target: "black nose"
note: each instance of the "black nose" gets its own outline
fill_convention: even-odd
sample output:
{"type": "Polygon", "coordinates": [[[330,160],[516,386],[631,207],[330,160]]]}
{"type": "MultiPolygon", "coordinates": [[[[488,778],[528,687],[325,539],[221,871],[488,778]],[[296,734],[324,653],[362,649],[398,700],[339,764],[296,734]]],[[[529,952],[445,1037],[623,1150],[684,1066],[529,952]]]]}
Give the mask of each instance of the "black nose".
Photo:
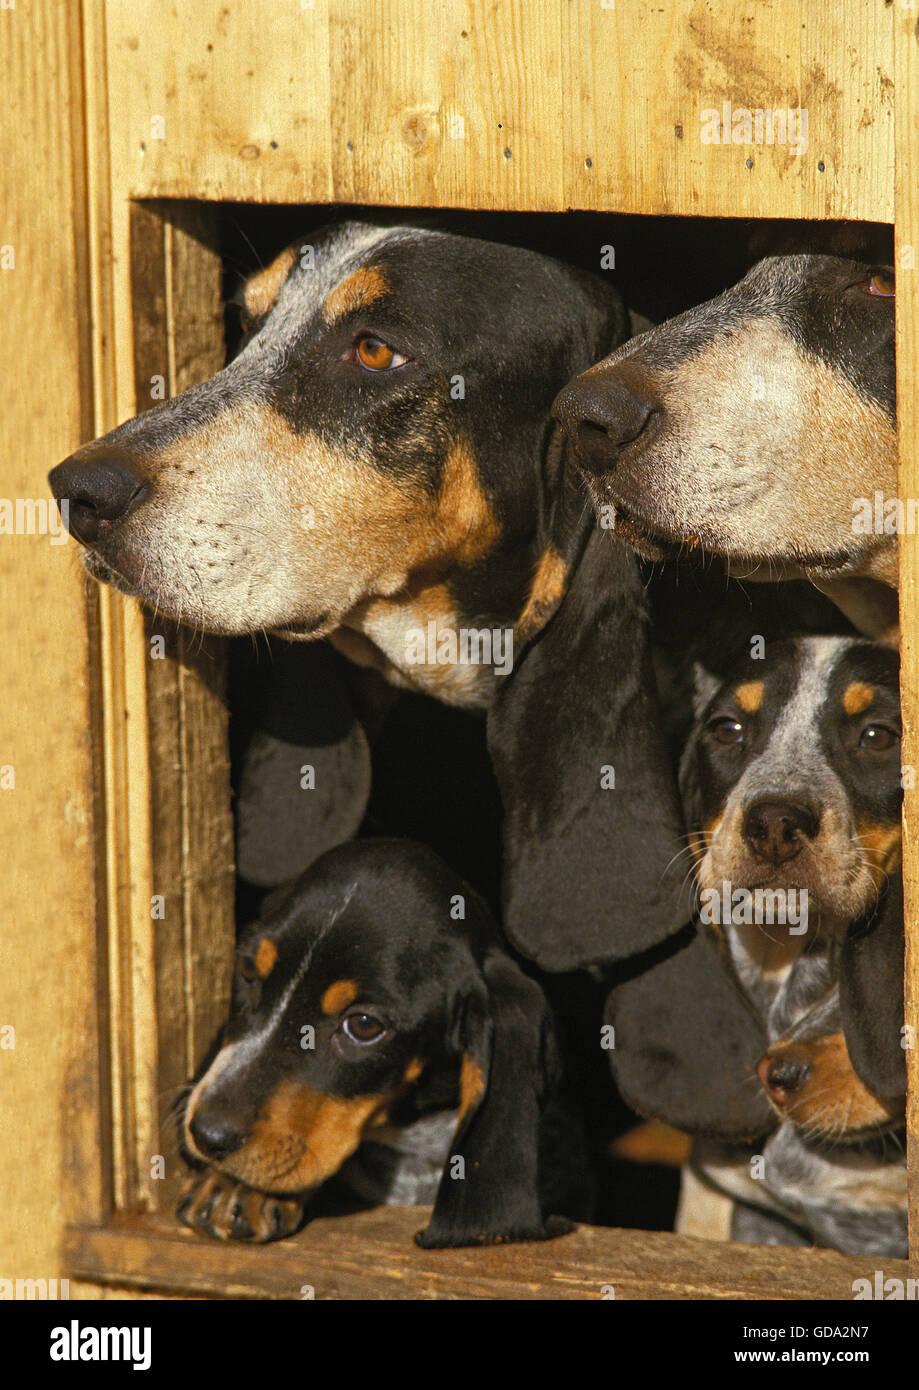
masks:
{"type": "Polygon", "coordinates": [[[742,830],[743,838],[759,858],[778,864],[791,860],[799,853],[802,846],[802,835],[812,839],[816,835],[819,823],[819,814],[812,808],[800,802],[764,799],[753,804],[746,810],[742,830]]]}
{"type": "Polygon", "coordinates": [[[564,389],[555,400],[552,412],[572,441],[575,461],[581,468],[595,474],[611,471],[615,466],[619,451],[642,434],[659,405],[651,395],[636,385],[630,385],[616,377],[578,378],[564,389]]]}
{"type": "Polygon", "coordinates": [[[148,493],[148,484],[140,472],[137,463],[127,455],[114,450],[78,452],[54,468],[48,476],[51,489],[61,508],[62,519],[77,540],[92,545],[106,529],[121,523],[148,493]]]}
{"type": "Polygon", "coordinates": [[[203,1100],[197,1107],[189,1123],[189,1128],[195,1144],[202,1156],[216,1161],[220,1161],[239,1149],[245,1140],[245,1136],[225,1111],[203,1100]]]}
{"type": "Polygon", "coordinates": [[[757,1071],[761,1081],[767,1091],[779,1100],[801,1089],[809,1075],[809,1066],[805,1062],[791,1058],[772,1059],[767,1055],[759,1064],[757,1071]]]}

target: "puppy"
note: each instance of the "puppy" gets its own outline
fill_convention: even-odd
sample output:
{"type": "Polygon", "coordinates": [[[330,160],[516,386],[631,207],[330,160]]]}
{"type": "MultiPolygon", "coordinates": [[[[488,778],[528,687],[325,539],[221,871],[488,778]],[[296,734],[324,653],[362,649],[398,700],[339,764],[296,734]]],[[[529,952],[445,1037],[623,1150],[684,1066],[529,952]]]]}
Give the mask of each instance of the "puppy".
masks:
{"type": "MultiPolygon", "coordinates": [[[[762,1085],[781,1122],[756,1155],[696,1146],[694,1165],[736,1199],[732,1223],[733,1238],[754,1243],[782,1244],[813,1243],[847,1252],[907,1258],[908,1223],[904,1120],[905,1097],[900,1079],[893,1094],[881,1094],[867,1085],[852,1064],[843,1027],[838,978],[830,955],[825,960],[822,983],[830,985],[825,995],[770,1046],[757,1069],[762,1085]]],[[[813,977],[808,985],[821,987],[813,977]]]]}
{"type": "Polygon", "coordinates": [[[553,409],[569,436],[602,524],[611,526],[643,555],[655,559],[697,549],[722,557],[733,575],[755,578],[806,577],[830,595],[865,634],[883,637],[896,622],[897,552],[896,532],[897,448],[895,411],[894,276],[892,269],[823,255],[767,257],[725,293],[639,336],[584,373],[560,394],[553,409]],[[877,529],[875,501],[879,494],[883,521],[877,529]]]}
{"type": "Polygon", "coordinates": [[[392,1201],[430,1200],[432,1164],[439,1174],[430,1224],[417,1240],[426,1247],[545,1239],[571,1228],[566,1215],[588,1215],[576,1131],[567,1127],[558,1093],[561,1072],[552,1017],[542,989],[506,955],[485,904],[431,850],[405,840],[360,840],[329,852],[314,864],[289,897],[246,935],[240,946],[231,1010],[220,1049],[186,1099],[179,1123],[189,1159],[208,1166],[180,1202],[179,1215],[188,1225],[222,1238],[268,1241],[296,1229],[312,1196],[366,1146],[377,1152],[351,1168],[351,1190],[392,1201]],[[379,1153],[385,1148],[402,1152],[402,1163],[379,1153]]]}
{"type": "Polygon", "coordinates": [[[715,1143],[697,1145],[693,1162],[703,1176],[744,1205],[771,1212],[772,1224],[741,1209],[735,1216],[734,1236],[774,1242],[804,1238],[854,1253],[906,1253],[906,1188],[901,1146],[905,1082],[902,1047],[902,900],[899,883],[900,802],[898,669],[894,652],[864,641],[838,637],[802,639],[769,647],[766,660],[744,662],[724,688],[700,695],[700,715],[682,763],[681,778],[704,917],[722,940],[724,955],[759,1014],[770,1043],[756,1071],[781,1125],[762,1145],[740,1151],[715,1143]]]}

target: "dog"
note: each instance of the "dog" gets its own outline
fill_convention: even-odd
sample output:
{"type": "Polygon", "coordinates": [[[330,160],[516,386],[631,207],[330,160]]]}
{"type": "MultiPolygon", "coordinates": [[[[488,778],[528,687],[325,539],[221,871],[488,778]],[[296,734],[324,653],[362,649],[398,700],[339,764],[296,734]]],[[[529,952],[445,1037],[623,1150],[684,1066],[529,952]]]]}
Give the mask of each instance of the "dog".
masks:
{"type": "MultiPolygon", "coordinates": [[[[701,1048],[697,1042],[708,984],[679,976],[679,956],[638,977],[647,1017],[657,989],[661,1023],[644,1038],[633,1027],[618,1040],[613,1071],[630,1104],[703,1137],[693,1161],[710,1182],[747,1205],[770,1208],[783,1226],[840,1249],[896,1252],[905,1238],[905,1187],[900,1153],[890,1156],[884,1136],[902,1126],[905,1068],[902,1047],[903,917],[900,878],[900,725],[897,657],[890,648],[851,637],[806,637],[769,645],[764,659],[744,659],[724,686],[701,678],[694,727],[681,764],[681,786],[690,832],[688,852],[700,896],[700,920],[722,972],[729,973],[749,1003],[747,1057],[762,1043],[757,1066],[744,1077],[735,1038],[719,1049],[717,1025],[701,1048]],[[709,1079],[686,1085],[691,1066],[709,1079]],[[827,1139],[844,1142],[845,1150],[822,1151],[827,1139]],[[750,1159],[761,1159],[763,1171],[750,1175],[750,1159]],[[682,1060],[687,1049],[703,1059],[682,1060]]],[[[734,1232],[750,1232],[749,1217],[742,1212],[734,1232]]]]}
{"type": "Polygon", "coordinates": [[[239,945],[231,1011],[220,1049],[183,1103],[180,1126],[185,1153],[204,1168],[179,1203],[183,1222],[213,1236],[263,1242],[295,1231],[319,1188],[339,1174],[363,1199],[434,1203],[429,1226],[416,1239],[426,1247],[550,1239],[589,1214],[589,1183],[579,1163],[578,1132],[559,1099],[561,1065],[552,1014],[542,989],[506,953],[492,915],[475,893],[428,848],[408,840],[364,839],[331,851],[317,861],[289,895],[249,930],[239,945]]]}
{"type": "MultiPolygon", "coordinates": [[[[689,902],[665,875],[682,833],[678,791],[657,707],[646,598],[634,556],[620,540],[595,528],[588,498],[566,467],[564,439],[549,417],[559,387],[628,335],[628,318],[619,294],[602,280],[530,252],[431,230],[343,223],[288,249],[242,291],[249,335],[236,359],[211,379],[127,422],[54,468],[50,480],[91,574],[195,626],[226,635],[265,630],[296,640],[327,640],[389,681],[487,715],[489,753],[504,806],[503,926],[514,948],[543,969],[562,972],[615,961],[667,939],[690,918],[689,902]],[[475,636],[510,634],[498,662],[466,659],[446,639],[468,630],[475,636]],[[410,638],[433,634],[438,651],[409,652],[410,638]]],[[[364,749],[337,760],[336,739],[360,740],[353,719],[324,739],[324,766],[344,765],[352,805],[322,811],[338,836],[360,825],[369,785],[364,749]]],[[[294,736],[297,766],[313,762],[294,736]]],[[[256,825],[246,837],[256,847],[266,841],[256,825]]],[[[326,848],[324,825],[310,841],[326,848]]]]}
{"type": "Polygon", "coordinates": [[[553,411],[568,433],[600,518],[646,557],[657,559],[699,550],[722,558],[733,575],[750,578],[805,577],[831,596],[864,634],[892,640],[896,625],[898,514],[893,269],[835,257],[795,254],[765,258],[726,292],[622,345],[561,392],[553,411]]]}
{"type": "Polygon", "coordinates": [[[128,421],[56,467],[49,478],[91,574],[196,628],[231,635],[266,631],[299,641],[326,636],[353,660],[382,672],[387,680],[468,708],[485,708],[507,658],[502,635],[517,625],[539,565],[547,566],[545,524],[558,486],[558,449],[552,448],[551,401],[568,379],[629,335],[628,314],[617,291],[604,280],[535,253],[430,229],[347,222],[318,231],[287,249],[243,286],[241,297],[246,334],[240,354],[214,377],[128,421]]]}

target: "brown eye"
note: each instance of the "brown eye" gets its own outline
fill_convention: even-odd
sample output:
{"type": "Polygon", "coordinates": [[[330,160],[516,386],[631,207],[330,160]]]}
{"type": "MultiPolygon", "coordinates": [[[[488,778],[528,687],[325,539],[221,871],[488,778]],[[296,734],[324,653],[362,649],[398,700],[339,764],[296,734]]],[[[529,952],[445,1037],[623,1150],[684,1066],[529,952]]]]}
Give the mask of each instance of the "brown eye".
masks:
{"type": "Polygon", "coordinates": [[[351,1040],[359,1044],[370,1044],[379,1040],[387,1031],[386,1026],[380,1019],[371,1014],[358,1012],[345,1017],[341,1025],[344,1032],[351,1040]]]}
{"type": "Polygon", "coordinates": [[[371,335],[363,335],[356,342],[354,352],[361,365],[372,371],[387,371],[402,365],[407,361],[406,357],[398,353],[383,341],[371,335]]]}
{"type": "Polygon", "coordinates": [[[896,745],[899,741],[899,736],[895,731],[886,726],[874,725],[869,725],[863,731],[860,738],[859,746],[874,751],[887,751],[896,745]]]}
{"type": "Polygon", "coordinates": [[[868,282],[868,292],[874,296],[885,297],[893,297],[895,293],[895,278],[893,272],[885,271],[880,271],[872,274],[868,282]]]}
{"type": "Polygon", "coordinates": [[[726,746],[733,746],[742,745],[744,740],[744,731],[743,726],[739,721],[729,718],[718,718],[709,723],[707,730],[719,744],[726,746]]]}

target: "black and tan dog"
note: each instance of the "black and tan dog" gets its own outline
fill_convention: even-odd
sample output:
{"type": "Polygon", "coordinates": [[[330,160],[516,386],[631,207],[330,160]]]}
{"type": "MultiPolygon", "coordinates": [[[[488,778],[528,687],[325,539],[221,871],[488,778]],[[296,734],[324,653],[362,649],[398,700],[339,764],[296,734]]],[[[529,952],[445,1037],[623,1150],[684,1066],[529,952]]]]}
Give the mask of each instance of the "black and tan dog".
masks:
{"type": "Polygon", "coordinates": [[[237,358],[208,381],[134,418],[56,467],[50,480],[56,498],[69,501],[69,529],[84,545],[89,572],[193,627],[220,633],[278,632],[289,638],[330,637],[347,655],[381,670],[388,679],[467,707],[485,707],[493,691],[495,662],[411,658],[407,633],[435,624],[437,634],[514,629],[541,561],[541,594],[561,586],[560,566],[547,553],[549,515],[559,487],[558,451],[549,450],[551,400],[567,379],[628,336],[628,316],[618,293],[603,280],[534,253],[433,230],[348,223],[317,231],[248,281],[241,294],[248,335],[237,358]]]}
{"type": "MultiPolygon", "coordinates": [[[[179,1205],[185,1223],[217,1237],[265,1241],[296,1230],[316,1189],[372,1150],[401,1149],[404,1167],[413,1163],[417,1195],[406,1197],[405,1175],[393,1191],[374,1194],[396,1201],[431,1201],[430,1171],[437,1173],[433,1216],[419,1243],[436,1246],[544,1239],[570,1228],[564,1216],[587,1217],[575,1128],[566,1133],[557,1096],[561,1072],[552,1016],[541,987],[521,971],[502,947],[495,922],[477,895],[430,850],[410,841],[365,839],[331,851],[314,864],[285,902],[249,931],[239,948],[231,1012],[219,1052],[187,1098],[180,1121],[186,1152],[208,1166],[179,1205]]],[[[350,1184],[366,1192],[367,1162],[350,1184]]]]}
{"type": "MultiPolygon", "coordinates": [[[[815,1243],[854,1253],[873,1253],[907,1257],[907,1199],[902,1062],[890,1048],[887,1068],[873,1074],[869,1087],[853,1066],[843,1028],[838,978],[824,997],[801,1017],[769,1048],[757,1071],[781,1124],[763,1147],[760,1183],[737,1194],[793,1226],[815,1243]]],[[[882,1017],[894,1011],[898,985],[902,989],[902,933],[890,941],[889,965],[896,978],[894,990],[873,993],[867,1002],[882,1017]]],[[[735,1233],[741,1238],[774,1241],[777,1237],[740,1209],[735,1214],[735,1233]]]]}
{"type": "MultiPolygon", "coordinates": [[[[618,293],[599,279],[532,253],[446,233],[345,223],[287,251],[244,288],[251,333],[238,357],[212,379],[120,426],[55,468],[50,479],[93,574],[193,625],[224,634],[267,630],[302,639],[326,636],[350,657],[444,701],[489,711],[489,748],[505,806],[505,930],[522,953],[552,971],[616,959],[664,940],[687,920],[690,909],[664,872],[680,845],[681,823],[675,778],[658,720],[645,597],[634,558],[622,543],[595,528],[588,500],[566,477],[560,437],[550,421],[551,402],[563,383],[627,336],[627,316],[618,293]],[[409,638],[417,634],[512,634],[512,667],[480,659],[410,659],[409,638]]],[[[353,833],[363,810],[335,807],[332,818],[340,833],[353,833]]],[[[356,755],[346,777],[358,801],[367,794],[367,779],[356,755]]]]}
{"type": "Polygon", "coordinates": [[[897,552],[897,446],[895,412],[894,271],[825,255],[767,257],[725,293],[637,337],[585,373],[560,394],[554,410],[568,433],[600,517],[648,558],[699,550],[723,557],[733,575],[774,579],[805,576],[831,596],[868,636],[883,636],[896,622],[897,552]]]}
{"type": "Polygon", "coordinates": [[[701,904],[702,930],[720,943],[721,966],[738,980],[749,1004],[749,1049],[762,1040],[761,1090],[752,1071],[743,1078],[733,1051],[716,1045],[703,1054],[712,1082],[685,1087],[686,1071],[699,1066],[697,1040],[707,1008],[704,987],[694,996],[655,965],[639,982],[648,1017],[658,975],[660,1027],[644,1039],[621,1008],[614,1072],[631,1103],[700,1135],[728,1138],[727,1106],[736,1110],[735,1136],[759,1123],[761,1146],[746,1150],[700,1145],[695,1160],[710,1182],[744,1203],[766,1207],[820,1242],[851,1250],[900,1249],[905,1223],[900,1157],[872,1140],[901,1122],[905,1072],[902,1047],[903,997],[898,663],[893,650],[857,639],[825,636],[770,645],[763,660],[746,659],[721,688],[699,690],[696,723],[682,762],[681,783],[690,831],[690,852],[701,904]],[[845,1140],[846,1153],[825,1155],[821,1143],[845,1140]],[[765,1171],[750,1174],[750,1159],[760,1155],[765,1171]],[[778,1114],[784,1122],[762,1145],[778,1114]],[[766,1095],[772,1103],[772,1120],[761,1109],[766,1095]]]}

